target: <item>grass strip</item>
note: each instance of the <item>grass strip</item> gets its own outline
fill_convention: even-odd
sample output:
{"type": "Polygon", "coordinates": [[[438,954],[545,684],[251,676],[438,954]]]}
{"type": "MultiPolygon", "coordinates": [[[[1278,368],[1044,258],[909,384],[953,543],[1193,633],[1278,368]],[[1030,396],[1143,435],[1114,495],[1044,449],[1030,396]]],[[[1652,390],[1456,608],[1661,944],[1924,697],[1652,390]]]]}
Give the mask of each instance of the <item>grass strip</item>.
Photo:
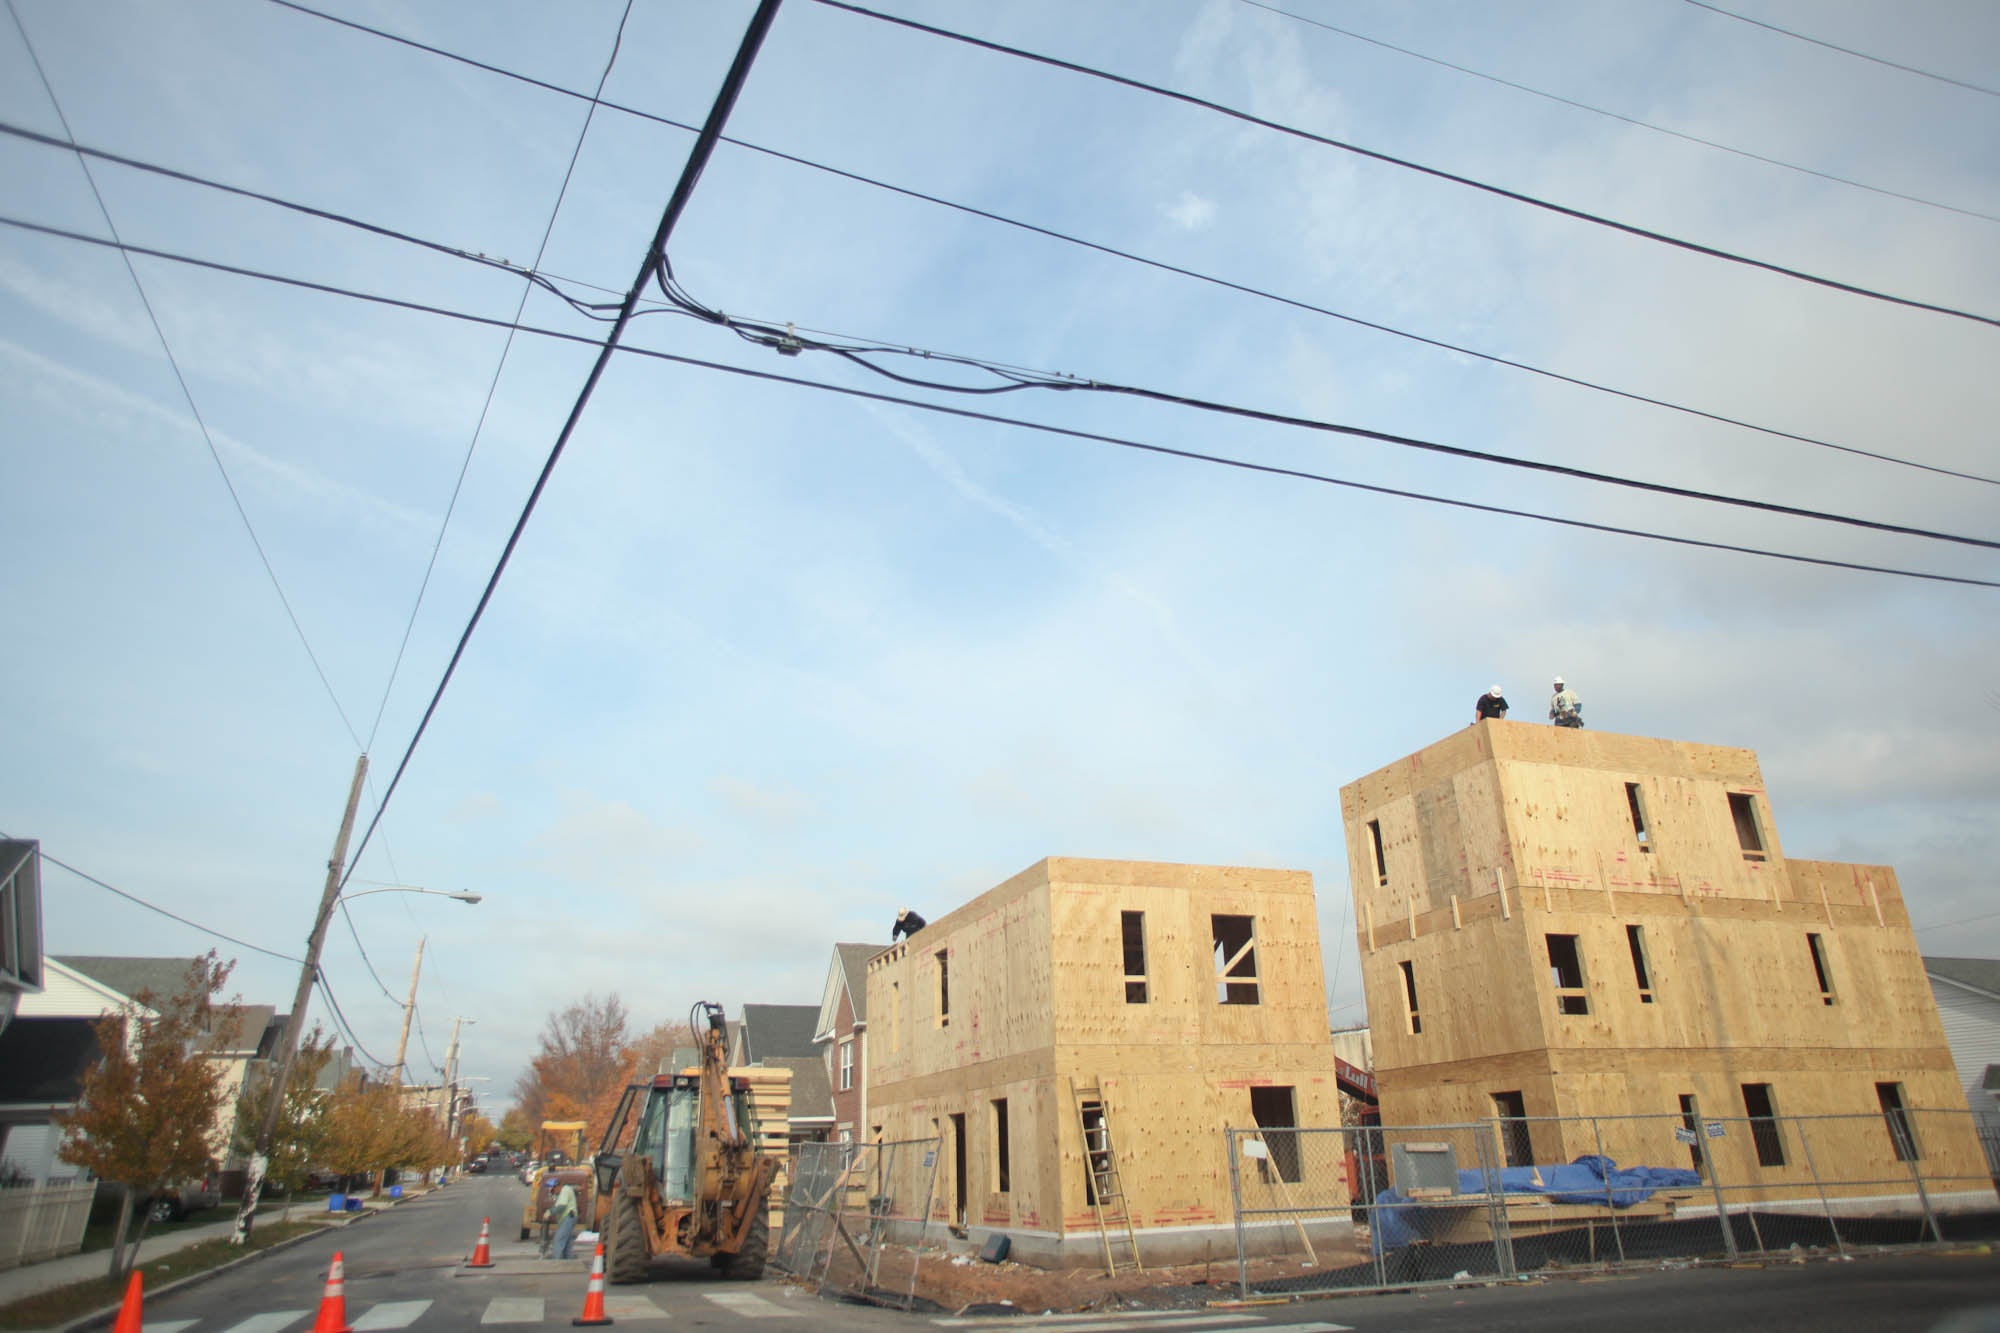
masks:
{"type": "MultiPolygon", "coordinates": [[[[103,1277],[53,1288],[0,1308],[0,1330],[25,1330],[54,1328],[93,1312],[118,1305],[122,1301],[130,1274],[119,1278],[103,1277]]],[[[286,1223],[259,1223],[245,1246],[234,1246],[226,1236],[206,1241],[151,1259],[143,1259],[144,1287],[147,1291],[218,1267],[281,1242],[321,1229],[316,1222],[301,1221],[286,1223]]]]}

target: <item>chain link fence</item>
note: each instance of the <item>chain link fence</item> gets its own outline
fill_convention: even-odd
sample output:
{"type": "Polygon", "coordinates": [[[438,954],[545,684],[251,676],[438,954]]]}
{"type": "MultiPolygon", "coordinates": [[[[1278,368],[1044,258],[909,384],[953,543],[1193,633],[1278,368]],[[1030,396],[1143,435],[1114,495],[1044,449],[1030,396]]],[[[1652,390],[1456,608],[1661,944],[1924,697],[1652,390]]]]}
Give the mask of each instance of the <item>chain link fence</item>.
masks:
{"type": "Polygon", "coordinates": [[[1509,1278],[1537,1270],[1700,1261],[1772,1253],[1846,1253],[1850,1248],[1959,1241],[2000,1235],[2000,1199],[1978,1127],[1968,1113],[1886,1107],[1881,1115],[1716,1117],[1690,1104],[1681,1115],[1554,1118],[1511,1117],[1454,1126],[1225,1130],[1242,1293],[1249,1296],[1509,1278]]]}
{"type": "Polygon", "coordinates": [[[784,1224],[773,1263],[791,1276],[817,1283],[817,1290],[909,1310],[913,1304],[918,1258],[929,1225],[940,1140],[923,1139],[885,1143],[810,1143],[801,1145],[785,1204],[784,1224]]]}

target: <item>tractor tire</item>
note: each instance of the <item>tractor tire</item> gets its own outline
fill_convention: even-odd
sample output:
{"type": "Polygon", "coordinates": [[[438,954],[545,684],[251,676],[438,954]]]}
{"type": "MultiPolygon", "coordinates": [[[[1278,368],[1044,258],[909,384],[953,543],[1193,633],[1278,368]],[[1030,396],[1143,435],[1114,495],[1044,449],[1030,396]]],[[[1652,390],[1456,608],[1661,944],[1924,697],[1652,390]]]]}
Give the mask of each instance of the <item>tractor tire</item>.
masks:
{"type": "Polygon", "coordinates": [[[531,1228],[525,1224],[520,1227],[519,1235],[519,1239],[524,1242],[531,1239],[531,1228]]]}
{"type": "Polygon", "coordinates": [[[628,1284],[643,1281],[647,1274],[649,1259],[639,1201],[621,1192],[613,1195],[609,1227],[606,1234],[606,1270],[609,1281],[616,1284],[628,1284]]]}
{"type": "Polygon", "coordinates": [[[711,1263],[728,1278],[749,1281],[759,1280],[763,1275],[769,1247],[769,1213],[767,1200],[760,1200],[756,1213],[746,1232],[741,1249],[732,1255],[715,1255],[711,1263]]]}

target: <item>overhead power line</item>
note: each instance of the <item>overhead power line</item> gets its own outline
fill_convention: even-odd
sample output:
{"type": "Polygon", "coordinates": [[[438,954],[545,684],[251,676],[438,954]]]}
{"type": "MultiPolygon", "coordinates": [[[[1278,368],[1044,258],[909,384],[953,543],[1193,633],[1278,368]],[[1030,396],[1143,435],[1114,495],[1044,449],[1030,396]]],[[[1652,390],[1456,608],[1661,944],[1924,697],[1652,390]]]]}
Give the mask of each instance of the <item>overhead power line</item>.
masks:
{"type": "Polygon", "coordinates": [[[1197,96],[1108,71],[839,0],[813,0],[820,5],[966,45],[1091,78],[1205,110],[1248,124],[1466,187],[1541,210],[1689,252],[1857,296],[2000,328],[2000,318],[1865,287],[1678,237],[1403,158],[1264,117],[1197,96]]]}
{"type": "Polygon", "coordinates": [[[323,969],[315,969],[315,982],[327,1004],[337,1027],[352,1047],[370,1064],[380,1069],[387,1069],[387,1064],[367,1050],[342,1010],[333,992],[323,969]]]}
{"type": "Polygon", "coordinates": [[[1715,150],[1812,177],[1920,205],[1991,222],[2000,222],[2000,216],[1868,183],[1845,176],[1751,151],[1537,88],[1533,86],[1466,66],[1259,0],[1239,0],[1245,5],[1414,59],[1550,101],[1715,150]]]}
{"type": "Polygon", "coordinates": [[[1708,3],[1703,0],[1686,0],[1691,5],[1731,19],[1886,67],[1991,96],[2000,96],[2000,89],[1959,79],[1888,59],[1866,52],[1840,45],[1708,3]]]}
{"type": "MultiPolygon", "coordinates": [[[[1797,443],[1987,485],[2000,485],[2000,478],[1956,470],[1794,432],[1620,388],[1395,327],[1081,237],[1069,233],[724,134],[721,142],[787,163],[1150,268],[1413,342],[1580,388],[1797,443]]],[[[576,100],[591,101],[590,95],[381,29],[316,10],[292,0],[268,0],[272,4],[388,42],[576,100]]],[[[692,125],[608,99],[599,100],[603,106],[641,120],[692,133],[692,125]]]]}
{"type": "MultiPolygon", "coordinates": [[[[1137,440],[978,411],[655,350],[621,345],[617,352],[772,383],[780,383],[957,417],[1013,426],[1042,433],[1362,491],[1573,528],[1813,565],[1967,586],[2000,588],[2000,581],[1825,558],[1674,535],[1364,483],[1328,475],[1157,445],[1137,440]]],[[[487,327],[510,328],[506,320],[390,296],[365,292],[132,245],[134,252],[207,269],[487,327]]],[[[0,224],[99,246],[113,246],[114,242],[46,225],[0,216],[0,224]]],[[[599,347],[597,340],[561,330],[519,324],[519,330],[557,341],[599,347]]]]}
{"type": "Polygon", "coordinates": [[[548,482],[636,308],[642,292],[710,157],[782,0],[759,0],[706,120],[675,185],[639,271],[530,492],[440,680],[382,798],[356,848],[348,870],[349,876],[387,809],[488,605],[548,482]]]}
{"type": "MultiPolygon", "coordinates": [[[[227,493],[273,589],[341,723],[358,749],[362,745],[277,575],[210,432],[129,254],[121,248],[119,254],[189,411],[202,436],[227,493]]],[[[13,0],[7,0],[8,11],[66,138],[73,141],[75,136],[13,0]]],[[[102,219],[115,241],[120,235],[85,157],[80,152],[77,159],[102,219]]]]}

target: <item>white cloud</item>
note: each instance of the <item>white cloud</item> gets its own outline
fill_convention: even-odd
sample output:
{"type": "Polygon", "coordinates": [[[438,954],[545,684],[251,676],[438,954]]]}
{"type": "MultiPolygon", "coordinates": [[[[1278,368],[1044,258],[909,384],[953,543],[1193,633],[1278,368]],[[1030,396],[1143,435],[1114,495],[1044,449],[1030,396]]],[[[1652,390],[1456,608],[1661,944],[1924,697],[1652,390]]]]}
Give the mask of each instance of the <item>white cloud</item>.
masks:
{"type": "Polygon", "coordinates": [[[1214,202],[1191,191],[1183,190],[1173,203],[1162,207],[1162,213],[1183,230],[1192,231],[1202,230],[1213,223],[1217,215],[1217,206],[1214,202]]]}

